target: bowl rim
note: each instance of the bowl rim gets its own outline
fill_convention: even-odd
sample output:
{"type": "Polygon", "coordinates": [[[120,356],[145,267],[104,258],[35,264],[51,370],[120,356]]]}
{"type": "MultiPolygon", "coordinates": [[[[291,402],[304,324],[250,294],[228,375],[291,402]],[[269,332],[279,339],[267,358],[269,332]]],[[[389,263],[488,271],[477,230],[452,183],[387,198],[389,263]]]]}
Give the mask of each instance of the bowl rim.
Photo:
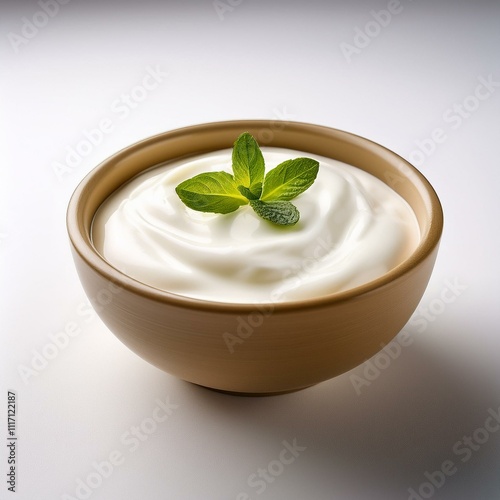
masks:
{"type": "Polygon", "coordinates": [[[375,292],[400,279],[428,258],[439,246],[444,224],[443,209],[435,190],[423,174],[406,160],[391,150],[371,140],[353,133],[330,127],[303,122],[291,121],[284,122],[287,128],[314,133],[328,134],[381,155],[396,162],[413,175],[405,177],[417,188],[420,195],[425,195],[429,214],[429,226],[426,234],[422,236],[420,243],[410,256],[380,277],[350,289],[312,298],[280,302],[236,303],[198,299],[159,289],[139,281],[118,270],[105,260],[92,244],[91,233],[92,221],[88,230],[83,231],[82,206],[88,194],[87,186],[93,179],[125,157],[138,152],[159,141],[164,141],[188,134],[192,135],[204,131],[240,127],[269,127],[270,120],[249,119],[210,122],[187,126],[156,134],[138,141],[120,150],[107,158],[86,174],[76,187],[69,201],[66,216],[66,224],[70,242],[74,250],[92,269],[117,287],[150,299],[183,308],[233,314],[237,312],[243,314],[253,312],[257,309],[271,306],[273,314],[292,310],[314,309],[340,303],[375,292]]]}

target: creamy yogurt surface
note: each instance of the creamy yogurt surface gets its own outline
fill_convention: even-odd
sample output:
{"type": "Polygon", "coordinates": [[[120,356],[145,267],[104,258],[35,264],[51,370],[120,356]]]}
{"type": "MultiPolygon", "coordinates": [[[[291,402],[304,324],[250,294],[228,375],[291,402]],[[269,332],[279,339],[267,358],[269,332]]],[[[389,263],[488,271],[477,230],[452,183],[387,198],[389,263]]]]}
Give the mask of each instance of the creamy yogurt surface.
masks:
{"type": "Polygon", "coordinates": [[[112,266],[139,281],[159,289],[202,300],[237,303],[258,303],[281,302],[318,297],[353,288],[379,277],[406,259],[418,245],[420,235],[416,218],[408,204],[382,181],[359,169],[332,159],[288,149],[262,147],[267,171],[286,160],[306,156],[321,162],[316,182],[306,191],[293,200],[301,215],[299,222],[291,227],[277,226],[258,217],[250,206],[243,206],[233,213],[223,215],[197,212],[186,207],[175,192],[175,187],[181,182],[202,172],[215,171],[231,171],[231,149],[176,161],[148,170],[122,187],[103,203],[94,218],[92,236],[95,247],[112,266]]]}

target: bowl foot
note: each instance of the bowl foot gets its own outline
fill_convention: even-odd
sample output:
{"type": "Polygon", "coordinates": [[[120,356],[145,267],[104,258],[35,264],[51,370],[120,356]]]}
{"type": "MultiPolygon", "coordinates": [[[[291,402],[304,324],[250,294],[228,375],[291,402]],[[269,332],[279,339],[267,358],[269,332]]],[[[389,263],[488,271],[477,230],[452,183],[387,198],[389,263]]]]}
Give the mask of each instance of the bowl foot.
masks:
{"type": "Polygon", "coordinates": [[[262,397],[283,395],[301,391],[310,387],[316,384],[289,390],[270,392],[244,392],[232,391],[210,387],[199,384],[193,383],[193,385],[196,385],[205,389],[224,394],[233,396],[248,397],[262,397]]]}

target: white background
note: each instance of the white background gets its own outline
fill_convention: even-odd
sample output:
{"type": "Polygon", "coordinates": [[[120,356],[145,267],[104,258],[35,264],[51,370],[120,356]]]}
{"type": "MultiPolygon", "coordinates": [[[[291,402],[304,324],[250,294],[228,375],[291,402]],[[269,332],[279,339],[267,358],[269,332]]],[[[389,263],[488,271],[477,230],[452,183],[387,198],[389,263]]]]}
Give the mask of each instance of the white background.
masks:
{"type": "Polygon", "coordinates": [[[498,217],[500,113],[500,2],[477,1],[375,1],[371,2],[223,0],[228,8],[218,14],[211,0],[112,2],[73,0],[44,16],[41,3],[16,1],[2,7],[0,31],[1,96],[0,133],[1,171],[0,250],[2,261],[2,292],[0,390],[0,499],[45,500],[89,497],[96,500],[163,499],[250,499],[386,500],[410,498],[410,488],[432,499],[492,500],[500,498],[500,432],[490,417],[500,408],[498,217]],[[436,188],[444,206],[446,226],[436,268],[419,309],[398,339],[407,339],[398,357],[378,373],[371,363],[302,392],[277,397],[243,398],[224,395],[185,383],[147,364],[122,345],[89,309],[70,256],[64,216],[70,194],[86,173],[109,155],[146,136],[192,124],[243,118],[304,121],[347,130],[381,143],[416,164],[436,188]],[[17,493],[7,492],[7,390],[17,393],[17,493]],[[67,157],[105,118],[109,129],[70,170],[60,170],[67,157]],[[295,442],[303,450],[286,465],[277,462],[285,444],[295,442]],[[433,475],[439,487],[423,483],[446,461],[454,462],[451,476],[433,475]],[[158,398],[178,406],[159,424],[150,419],[165,415],[156,409],[158,398]],[[160,82],[145,93],[136,88],[153,68],[160,82]],[[120,464],[98,476],[93,464],[111,460],[120,456],[120,464]],[[269,467],[278,474],[258,483],[251,478],[269,467]],[[135,425],[147,430],[143,441],[130,441],[135,425]],[[142,99],[127,106],[122,95],[132,93],[142,99]],[[395,6],[398,14],[376,16],[372,11],[386,10],[395,6]],[[69,339],[63,348],[54,350],[54,337],[69,339]],[[78,489],[79,481],[90,482],[92,490],[78,489]],[[480,83],[490,79],[489,90],[480,83]]]}

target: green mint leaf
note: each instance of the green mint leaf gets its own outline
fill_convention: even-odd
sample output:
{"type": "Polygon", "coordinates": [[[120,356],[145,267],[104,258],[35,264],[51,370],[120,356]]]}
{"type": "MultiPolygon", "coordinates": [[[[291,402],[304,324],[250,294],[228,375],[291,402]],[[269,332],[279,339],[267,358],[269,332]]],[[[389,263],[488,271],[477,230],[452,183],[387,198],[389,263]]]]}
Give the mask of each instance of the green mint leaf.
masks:
{"type": "Polygon", "coordinates": [[[316,178],[319,168],[319,162],[309,158],[298,158],[296,159],[288,160],[282,163],[267,173],[265,177],[261,199],[263,201],[288,201],[294,198],[303,192],[311,186],[316,178]]]}
{"type": "Polygon", "coordinates": [[[176,188],[176,192],[182,201],[191,209],[204,212],[211,212],[224,214],[232,212],[239,208],[242,205],[248,204],[248,199],[241,194],[233,177],[228,172],[207,172],[195,176],[179,184],[176,188]]]}
{"type": "Polygon", "coordinates": [[[253,193],[247,188],[241,185],[239,185],[238,188],[239,192],[249,200],[258,200],[260,196],[260,191],[258,195],[257,195],[253,193]]]}
{"type": "Polygon", "coordinates": [[[261,217],[275,224],[287,226],[296,224],[300,217],[299,211],[289,200],[293,199],[311,186],[316,178],[319,167],[318,161],[308,158],[300,158],[284,161],[265,175],[265,167],[263,155],[255,139],[248,133],[242,133],[235,142],[232,154],[232,164],[234,176],[226,172],[208,172],[197,175],[180,183],[175,190],[182,201],[192,210],[225,214],[235,211],[241,206],[249,203],[255,212],[261,217]]]}
{"type": "Polygon", "coordinates": [[[293,204],[288,201],[278,201],[264,202],[260,200],[250,200],[250,205],[259,216],[273,223],[280,225],[293,225],[297,223],[300,217],[300,214],[298,210],[293,204]]]}
{"type": "MultiPolygon", "coordinates": [[[[256,141],[250,133],[246,132],[238,137],[234,144],[232,155],[232,166],[236,183],[249,189],[253,194],[257,194],[258,190],[258,184],[262,185],[264,179],[265,167],[264,159],[261,151],[256,141]]],[[[259,192],[257,197],[261,196],[259,192]]]]}

